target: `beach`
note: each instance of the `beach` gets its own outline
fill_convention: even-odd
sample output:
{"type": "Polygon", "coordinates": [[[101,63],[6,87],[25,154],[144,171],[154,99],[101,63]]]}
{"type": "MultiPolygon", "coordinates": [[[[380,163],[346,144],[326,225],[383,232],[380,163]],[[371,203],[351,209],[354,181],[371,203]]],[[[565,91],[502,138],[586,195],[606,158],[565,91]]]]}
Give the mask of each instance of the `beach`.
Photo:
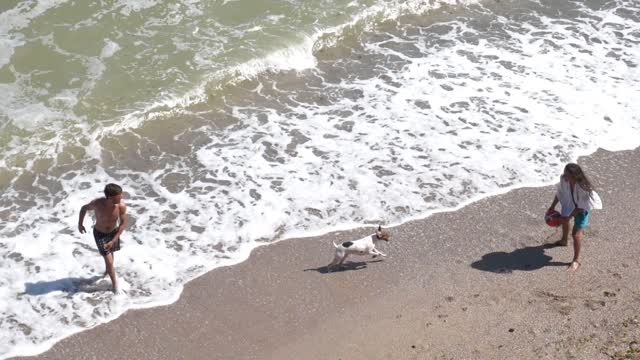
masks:
{"type": "Polygon", "coordinates": [[[637,244],[640,224],[635,220],[640,196],[637,186],[640,175],[640,150],[614,152],[601,150],[578,161],[597,188],[605,208],[594,212],[585,235],[578,273],[564,271],[574,255],[571,247],[551,247],[546,245],[560,238],[561,231],[544,225],[543,216],[554,195],[554,187],[522,188],[475,202],[455,211],[440,213],[391,228],[392,241],[379,247],[389,255],[384,260],[353,256],[340,271],[327,272],[325,266],[332,258],[333,242],[352,240],[373,232],[373,228],[336,232],[313,238],[291,239],[255,249],[248,260],[235,266],[218,268],[186,284],[179,301],[169,306],[129,311],[118,319],[64,339],[36,359],[381,359],[584,359],[637,358],[640,335],[640,248],[637,244]]]}
{"type": "MultiPolygon", "coordinates": [[[[631,301],[623,286],[601,290],[601,284],[632,284],[634,265],[623,259],[633,255],[633,182],[627,173],[635,157],[624,152],[605,161],[601,153],[581,160],[602,184],[605,210],[595,212],[585,241],[583,269],[572,278],[563,272],[572,250],[541,247],[561,236],[541,221],[551,201],[551,187],[566,164],[597,150],[626,151],[640,147],[640,41],[640,2],[632,0],[560,2],[527,0],[294,0],[283,2],[166,0],[95,2],[25,0],[0,3],[0,106],[0,359],[41,354],[55,358],[63,348],[72,357],[128,355],[117,351],[139,351],[138,357],[228,358],[345,357],[489,357],[550,351],[573,329],[592,329],[585,321],[631,301]],[[123,296],[114,296],[92,233],[79,233],[78,214],[83,205],[103,196],[106,183],[121,185],[127,209],[126,229],[114,262],[123,296]],[[355,240],[373,232],[379,223],[394,233],[391,243],[380,245],[388,259],[357,259],[343,271],[326,273],[323,268],[332,258],[333,242],[355,240]],[[627,214],[608,205],[630,204],[627,214]],[[568,314],[557,324],[557,310],[568,314]]],[[[97,222],[92,211],[84,221],[87,230],[97,222]]],[[[598,322],[598,335],[610,329],[598,322]]]]}

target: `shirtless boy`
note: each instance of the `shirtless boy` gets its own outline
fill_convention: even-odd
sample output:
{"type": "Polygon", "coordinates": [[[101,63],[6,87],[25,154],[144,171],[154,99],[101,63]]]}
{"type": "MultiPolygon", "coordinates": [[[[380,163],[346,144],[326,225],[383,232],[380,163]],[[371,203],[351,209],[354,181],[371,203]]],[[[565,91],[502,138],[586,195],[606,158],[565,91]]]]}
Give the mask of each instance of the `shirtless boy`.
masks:
{"type": "Polygon", "coordinates": [[[120,237],[126,225],[126,206],[122,199],[122,189],[118,184],[106,184],[104,191],[105,197],[96,199],[85,205],[80,209],[78,228],[81,234],[86,232],[83,222],[86,212],[90,210],[94,210],[96,221],[93,230],[96,245],[105,262],[105,274],[108,274],[112,282],[114,292],[118,293],[118,288],[116,276],[114,268],[114,252],[120,250],[120,237]]]}

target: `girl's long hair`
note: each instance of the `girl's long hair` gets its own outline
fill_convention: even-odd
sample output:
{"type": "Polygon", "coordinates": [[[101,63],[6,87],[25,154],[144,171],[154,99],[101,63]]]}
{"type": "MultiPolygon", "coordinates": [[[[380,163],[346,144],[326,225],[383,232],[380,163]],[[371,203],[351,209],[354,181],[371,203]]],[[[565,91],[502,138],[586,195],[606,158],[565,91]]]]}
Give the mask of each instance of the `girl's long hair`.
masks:
{"type": "Polygon", "coordinates": [[[565,166],[564,170],[564,174],[572,176],[576,179],[576,181],[580,186],[583,190],[590,192],[595,189],[587,177],[584,173],[580,166],[574,163],[570,163],[565,166]]]}

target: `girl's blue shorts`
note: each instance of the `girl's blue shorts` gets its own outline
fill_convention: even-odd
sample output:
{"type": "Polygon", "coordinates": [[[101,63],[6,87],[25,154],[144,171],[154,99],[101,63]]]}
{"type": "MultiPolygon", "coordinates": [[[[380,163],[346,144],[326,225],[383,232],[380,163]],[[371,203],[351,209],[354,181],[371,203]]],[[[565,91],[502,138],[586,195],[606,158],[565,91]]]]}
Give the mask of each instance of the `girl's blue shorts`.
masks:
{"type": "Polygon", "coordinates": [[[584,212],[579,213],[574,216],[574,224],[573,228],[578,230],[586,228],[589,222],[589,211],[582,211],[584,212]]]}

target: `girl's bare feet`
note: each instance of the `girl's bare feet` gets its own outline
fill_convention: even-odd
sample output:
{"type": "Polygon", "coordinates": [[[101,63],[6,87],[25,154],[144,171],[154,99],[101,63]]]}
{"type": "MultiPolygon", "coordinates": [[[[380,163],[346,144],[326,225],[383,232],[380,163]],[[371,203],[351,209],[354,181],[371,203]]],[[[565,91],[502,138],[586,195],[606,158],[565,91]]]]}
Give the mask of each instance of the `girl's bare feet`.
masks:
{"type": "Polygon", "coordinates": [[[568,266],[567,271],[570,272],[574,272],[578,270],[580,266],[580,263],[577,261],[572,261],[572,263],[568,266]]]}
{"type": "Polygon", "coordinates": [[[559,240],[555,242],[552,244],[555,246],[560,246],[564,247],[568,246],[568,240],[559,240]]]}

